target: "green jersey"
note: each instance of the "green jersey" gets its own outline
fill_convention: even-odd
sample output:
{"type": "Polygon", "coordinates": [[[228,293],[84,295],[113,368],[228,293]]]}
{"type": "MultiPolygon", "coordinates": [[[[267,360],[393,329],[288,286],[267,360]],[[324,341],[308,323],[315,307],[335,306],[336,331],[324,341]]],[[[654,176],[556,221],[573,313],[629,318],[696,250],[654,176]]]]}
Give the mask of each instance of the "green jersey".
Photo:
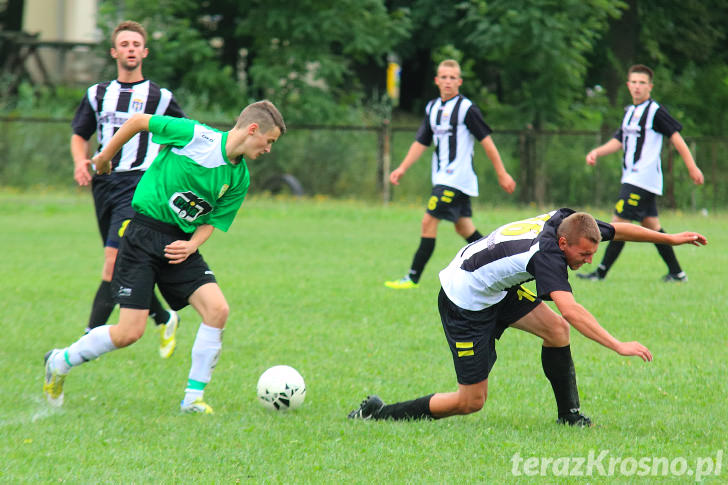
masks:
{"type": "Polygon", "coordinates": [[[164,146],[138,184],[132,202],[135,211],[160,221],[179,226],[184,232],[191,233],[200,225],[207,224],[224,231],[229,228],[246,195],[250,182],[250,174],[243,158],[235,165],[226,156],[225,147],[228,134],[192,120],[156,115],[150,118],[149,129],[153,136],[152,141],[164,146]]]}

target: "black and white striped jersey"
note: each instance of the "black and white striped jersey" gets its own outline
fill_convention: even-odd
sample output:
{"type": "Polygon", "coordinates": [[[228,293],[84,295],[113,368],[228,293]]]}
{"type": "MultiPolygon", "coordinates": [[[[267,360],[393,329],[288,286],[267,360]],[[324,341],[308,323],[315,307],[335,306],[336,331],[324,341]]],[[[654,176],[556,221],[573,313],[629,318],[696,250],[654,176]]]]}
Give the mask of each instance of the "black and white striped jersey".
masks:
{"type": "Polygon", "coordinates": [[[661,165],[661,151],[664,136],[670,137],[676,132],[682,130],[682,125],[669,115],[666,109],[653,100],[649,99],[639,105],[631,105],[625,108],[625,114],[620,128],[613,137],[621,142],[624,150],[623,167],[621,182],[631,184],[658,195],[662,195],[663,187],[663,181],[661,165]]]}
{"type": "MultiPolygon", "coordinates": [[[[134,83],[124,83],[114,80],[96,84],[90,87],[76,111],[72,124],[73,133],[87,140],[96,132],[99,145],[97,153],[107,144],[113,135],[126,120],[136,113],[156,114],[180,117],[186,116],[169,90],[162,88],[148,79],[134,83]]],[[[145,171],[159,152],[159,146],[151,141],[151,135],[147,132],[141,132],[134,136],[112,159],[112,172],[145,171]]]]}
{"type": "Polygon", "coordinates": [[[440,98],[430,101],[426,107],[426,116],[416,135],[416,141],[428,147],[434,141],[435,146],[432,158],[432,185],[444,185],[455,188],[470,196],[478,196],[478,180],[473,168],[474,140],[481,141],[493,131],[485,122],[479,108],[467,98],[462,95],[458,95],[444,102],[440,98]]]}
{"type": "MultiPolygon", "coordinates": [[[[439,273],[441,285],[448,298],[458,306],[466,310],[479,311],[500,302],[506,295],[508,289],[534,279],[538,297],[549,300],[552,291],[572,291],[568,279],[568,269],[565,256],[559,247],[556,232],[562,220],[574,212],[571,208],[563,208],[528,219],[510,223],[500,227],[488,235],[462,248],[448,266],[439,273]]],[[[614,226],[601,221],[597,221],[603,240],[611,240],[614,236],[614,226]]]]}

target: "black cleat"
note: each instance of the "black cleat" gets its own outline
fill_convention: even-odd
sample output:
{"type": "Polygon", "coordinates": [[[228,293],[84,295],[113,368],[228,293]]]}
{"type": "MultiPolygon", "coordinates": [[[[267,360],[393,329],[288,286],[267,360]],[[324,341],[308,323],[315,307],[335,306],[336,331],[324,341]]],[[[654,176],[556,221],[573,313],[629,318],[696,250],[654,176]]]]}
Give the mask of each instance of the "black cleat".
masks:
{"type": "Polygon", "coordinates": [[[376,419],[379,413],[385,404],[378,396],[372,395],[363,400],[359,407],[359,408],[352,410],[348,415],[348,419],[360,419],[365,420],[372,419],[376,419]]]}
{"type": "Polygon", "coordinates": [[[557,423],[565,425],[583,427],[591,427],[592,423],[590,419],[582,414],[577,410],[564,415],[558,417],[557,423]]]}
{"type": "Polygon", "coordinates": [[[605,277],[599,274],[600,273],[596,270],[590,273],[578,273],[576,274],[578,278],[585,279],[595,281],[600,281],[604,280],[605,277]]]}
{"type": "Polygon", "coordinates": [[[687,276],[684,271],[682,271],[678,273],[669,273],[662,278],[663,283],[664,282],[687,282],[688,280],[687,276]]]}

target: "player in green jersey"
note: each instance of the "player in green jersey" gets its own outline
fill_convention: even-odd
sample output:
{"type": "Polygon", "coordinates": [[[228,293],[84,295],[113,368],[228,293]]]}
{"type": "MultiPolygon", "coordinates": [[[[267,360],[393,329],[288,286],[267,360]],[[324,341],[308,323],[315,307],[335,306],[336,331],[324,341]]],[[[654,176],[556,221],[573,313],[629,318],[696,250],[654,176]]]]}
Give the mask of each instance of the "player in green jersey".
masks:
{"type": "Polygon", "coordinates": [[[248,190],[250,178],[246,162],[270,151],[272,145],[286,129],[282,116],[270,101],[260,101],[245,107],[231,131],[222,132],[192,120],[145,114],[133,115],[118,131],[93,161],[99,173],[109,173],[111,159],[129,139],[141,131],[150,131],[154,142],[164,146],[137,186],[132,205],[136,213],[124,231],[112,281],[112,293],[120,306],[119,324],[97,327],[68,347],[49,351],[45,358],[44,392],[51,405],[60,406],[63,402],[63,383],[70,369],[106,353],[132,344],[143,335],[155,283],[174,311],[191,304],[202,318],[192,349],[192,361],[185,396],[181,403],[182,412],[211,414],[213,410],[202,398],[221,350],[221,337],[229,312],[228,304],[212,272],[198,251],[216,228],[225,231],[229,228],[248,190]]]}

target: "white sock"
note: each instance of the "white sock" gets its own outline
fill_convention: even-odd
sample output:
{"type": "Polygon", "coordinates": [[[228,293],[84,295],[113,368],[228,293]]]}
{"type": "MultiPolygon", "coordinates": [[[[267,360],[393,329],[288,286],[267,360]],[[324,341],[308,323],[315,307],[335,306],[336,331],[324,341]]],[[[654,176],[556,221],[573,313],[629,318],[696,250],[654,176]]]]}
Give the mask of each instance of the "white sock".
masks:
{"type": "Polygon", "coordinates": [[[202,398],[205,386],[210,382],[211,378],[212,372],[218,361],[222,345],[222,337],[223,329],[220,329],[206,325],[202,322],[198,330],[192,349],[191,355],[192,359],[187,388],[185,391],[184,403],[187,404],[202,398]]]}
{"type": "Polygon", "coordinates": [[[55,368],[59,373],[64,374],[68,372],[72,366],[76,366],[88,361],[93,360],[104,354],[114,350],[117,348],[111,341],[109,324],[92,329],[92,330],[70,346],[57,354],[53,363],[55,368]]]}

